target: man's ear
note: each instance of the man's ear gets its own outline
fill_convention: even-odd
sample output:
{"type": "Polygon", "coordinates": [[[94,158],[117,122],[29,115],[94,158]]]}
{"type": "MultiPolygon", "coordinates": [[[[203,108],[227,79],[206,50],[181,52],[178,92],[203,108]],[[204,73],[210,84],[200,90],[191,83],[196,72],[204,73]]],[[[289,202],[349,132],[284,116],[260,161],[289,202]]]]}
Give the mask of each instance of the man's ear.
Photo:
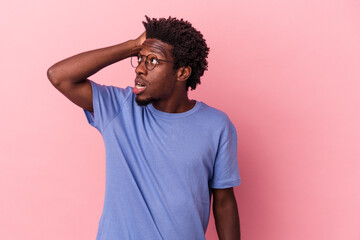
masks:
{"type": "Polygon", "coordinates": [[[185,81],[190,77],[191,73],[191,67],[189,66],[183,66],[185,67],[180,67],[177,71],[177,80],[180,81],[185,81]]]}

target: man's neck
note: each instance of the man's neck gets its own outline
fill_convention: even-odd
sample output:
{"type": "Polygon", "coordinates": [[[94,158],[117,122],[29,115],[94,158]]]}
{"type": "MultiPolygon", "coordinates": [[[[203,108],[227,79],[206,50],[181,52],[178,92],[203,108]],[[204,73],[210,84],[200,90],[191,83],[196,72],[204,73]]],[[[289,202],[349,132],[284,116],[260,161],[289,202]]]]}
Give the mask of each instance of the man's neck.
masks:
{"type": "Polygon", "coordinates": [[[177,98],[170,99],[166,101],[161,101],[153,102],[152,104],[157,110],[169,113],[180,113],[188,111],[194,107],[196,103],[196,101],[194,100],[190,100],[186,94],[185,98],[181,99],[177,98]]]}

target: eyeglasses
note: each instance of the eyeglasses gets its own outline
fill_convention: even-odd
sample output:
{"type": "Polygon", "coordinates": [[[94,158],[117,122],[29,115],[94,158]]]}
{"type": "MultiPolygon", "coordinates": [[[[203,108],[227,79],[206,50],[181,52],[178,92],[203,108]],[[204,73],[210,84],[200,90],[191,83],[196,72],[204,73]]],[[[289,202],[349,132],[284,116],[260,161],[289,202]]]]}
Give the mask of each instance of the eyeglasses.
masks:
{"type": "Polygon", "coordinates": [[[156,55],[152,54],[150,54],[146,56],[144,55],[132,56],[131,59],[131,63],[132,67],[136,68],[137,67],[141,64],[142,61],[145,61],[145,65],[147,69],[147,70],[151,71],[152,70],[158,65],[160,61],[174,63],[166,60],[158,59],[156,55]]]}

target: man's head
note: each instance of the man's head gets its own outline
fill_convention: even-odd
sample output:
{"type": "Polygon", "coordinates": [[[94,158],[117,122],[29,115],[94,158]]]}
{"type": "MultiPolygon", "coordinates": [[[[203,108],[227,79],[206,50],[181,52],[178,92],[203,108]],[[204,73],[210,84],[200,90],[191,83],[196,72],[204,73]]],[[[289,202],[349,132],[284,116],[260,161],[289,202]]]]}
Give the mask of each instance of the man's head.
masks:
{"type": "Polygon", "coordinates": [[[142,44],[141,49],[137,56],[132,56],[132,65],[137,67],[135,70],[136,74],[135,85],[133,90],[136,95],[136,101],[138,105],[143,106],[153,102],[167,101],[172,98],[182,84],[184,86],[183,91],[185,94],[185,82],[188,77],[190,72],[185,77],[185,74],[179,75],[180,71],[176,71],[173,67],[174,63],[171,54],[172,46],[157,39],[147,38],[142,44]]]}
{"type": "Polygon", "coordinates": [[[186,91],[190,87],[193,91],[196,87],[200,83],[200,78],[207,69],[208,64],[207,59],[209,49],[201,33],[194,28],[189,22],[170,17],[167,19],[163,18],[155,19],[156,18],[151,19],[145,15],[147,22],[142,22],[146,30],[146,38],[157,39],[172,46],[171,53],[174,64],[173,65],[174,71],[182,67],[191,67],[191,73],[186,82],[186,91]]]}

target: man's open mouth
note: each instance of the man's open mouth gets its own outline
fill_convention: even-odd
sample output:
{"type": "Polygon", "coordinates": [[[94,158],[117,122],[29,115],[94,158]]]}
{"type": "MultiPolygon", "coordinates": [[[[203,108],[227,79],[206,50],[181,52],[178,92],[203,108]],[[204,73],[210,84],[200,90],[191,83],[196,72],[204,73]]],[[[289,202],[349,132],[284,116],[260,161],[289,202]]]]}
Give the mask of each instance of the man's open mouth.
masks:
{"type": "Polygon", "coordinates": [[[135,86],[137,89],[141,89],[146,87],[144,84],[140,83],[136,83],[135,86]]]}
{"type": "Polygon", "coordinates": [[[144,90],[145,92],[146,86],[146,85],[139,82],[137,82],[136,81],[135,86],[133,89],[133,93],[137,95],[143,92],[144,90]]]}

